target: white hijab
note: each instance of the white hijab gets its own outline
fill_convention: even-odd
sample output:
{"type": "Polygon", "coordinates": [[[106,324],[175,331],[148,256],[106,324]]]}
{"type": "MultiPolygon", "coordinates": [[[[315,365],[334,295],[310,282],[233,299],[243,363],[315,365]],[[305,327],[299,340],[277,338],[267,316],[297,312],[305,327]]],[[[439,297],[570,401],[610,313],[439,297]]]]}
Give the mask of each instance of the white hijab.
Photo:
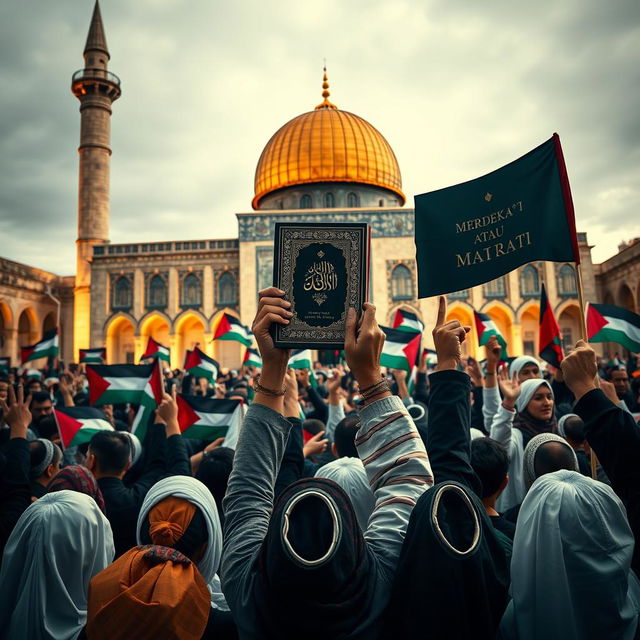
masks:
{"type": "Polygon", "coordinates": [[[0,634],[4,638],[28,638],[32,640],[71,640],[76,639],[86,622],[88,589],[91,578],[109,565],[115,554],[111,526],[91,496],[76,491],[62,490],[47,494],[29,506],[19,519],[6,545],[0,575],[0,634]]]}
{"type": "Polygon", "coordinates": [[[526,409],[529,403],[537,391],[542,386],[546,386],[551,392],[552,398],[554,398],[553,391],[548,381],[538,378],[532,378],[524,381],[520,386],[520,394],[516,401],[516,410],[520,413],[526,409]]]}
{"type": "Polygon", "coordinates": [[[209,587],[212,598],[212,606],[222,610],[229,610],[221,590],[220,581],[217,575],[222,553],[222,532],[216,503],[209,489],[201,482],[193,477],[177,475],[165,478],[156,483],[148,492],[143,503],[138,517],[136,534],[138,545],[142,544],[140,532],[143,526],[147,526],[147,519],[149,511],[158,503],[168,497],[173,496],[187,500],[199,508],[206,522],[209,540],[202,559],[197,563],[198,570],[209,587]]]}
{"type": "Polygon", "coordinates": [[[370,487],[363,463],[359,458],[347,457],[342,457],[317,469],[315,476],[332,480],[342,487],[351,500],[361,531],[366,531],[369,518],[375,506],[375,497],[370,487]]]}
{"type": "MultiPolygon", "coordinates": [[[[531,356],[521,356],[515,358],[511,363],[509,367],[509,375],[512,379],[514,375],[519,373],[522,368],[529,364],[534,364],[540,368],[540,364],[537,359],[531,356]]],[[[541,373],[537,377],[542,378],[541,373]]]]}
{"type": "Polygon", "coordinates": [[[634,538],[627,520],[625,508],[610,487],[573,471],[562,470],[537,478],[524,500],[518,518],[511,565],[511,600],[500,624],[503,637],[509,640],[582,640],[589,638],[633,639],[635,635],[640,611],[640,583],[631,568],[634,538]]]}

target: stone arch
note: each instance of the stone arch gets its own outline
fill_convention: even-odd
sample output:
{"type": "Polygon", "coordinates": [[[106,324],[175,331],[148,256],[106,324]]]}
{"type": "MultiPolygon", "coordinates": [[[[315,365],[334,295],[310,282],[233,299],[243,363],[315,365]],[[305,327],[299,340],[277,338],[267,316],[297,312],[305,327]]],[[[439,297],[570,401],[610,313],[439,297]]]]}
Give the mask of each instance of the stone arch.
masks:
{"type": "Polygon", "coordinates": [[[38,341],[39,337],[38,328],[37,315],[31,307],[26,307],[20,312],[18,319],[18,346],[21,347],[27,346],[33,344],[38,341]]]}
{"type": "Polygon", "coordinates": [[[520,326],[523,348],[523,354],[538,357],[539,349],[539,313],[540,315],[539,305],[535,303],[530,303],[522,306],[518,314],[518,319],[520,326]]]}
{"type": "Polygon", "coordinates": [[[410,300],[414,297],[415,290],[413,280],[413,275],[409,266],[403,263],[399,263],[392,268],[391,273],[391,298],[393,301],[410,300]]]}
{"type": "Polygon", "coordinates": [[[206,352],[205,335],[205,329],[207,325],[205,318],[200,313],[190,310],[180,315],[174,322],[174,332],[177,339],[177,355],[178,359],[182,364],[187,349],[192,349],[197,345],[201,350],[206,352]]]}
{"type": "Polygon", "coordinates": [[[582,330],[581,326],[582,322],[582,313],[578,304],[574,302],[567,302],[559,307],[556,314],[562,340],[564,352],[568,352],[572,350],[577,340],[581,338],[582,330]]]}
{"type": "Polygon", "coordinates": [[[515,347],[514,342],[513,327],[515,320],[515,315],[512,309],[506,305],[495,300],[484,305],[483,312],[488,314],[494,321],[498,329],[506,341],[508,352],[512,355],[515,347]]]}
{"type": "Polygon", "coordinates": [[[635,303],[633,294],[629,286],[625,283],[621,283],[618,289],[617,302],[618,305],[625,308],[630,311],[635,313],[636,311],[635,303]]]}
{"type": "Polygon", "coordinates": [[[42,329],[43,334],[56,328],[57,326],[57,313],[53,311],[48,312],[43,320],[42,329]]]}
{"type": "Polygon", "coordinates": [[[109,320],[105,332],[106,336],[107,364],[131,364],[135,363],[135,338],[134,321],[130,316],[123,314],[118,314],[109,320]]]}
{"type": "Polygon", "coordinates": [[[457,320],[463,325],[467,325],[471,326],[471,330],[462,344],[462,351],[463,357],[475,356],[478,349],[478,337],[476,332],[472,307],[461,302],[457,302],[447,306],[447,312],[446,321],[457,320]]]}
{"type": "Polygon", "coordinates": [[[6,302],[0,300],[0,355],[5,356],[11,356],[11,342],[13,326],[13,315],[9,306],[6,302]]]}
{"type": "Polygon", "coordinates": [[[164,314],[157,311],[152,311],[141,319],[138,324],[139,333],[142,338],[142,346],[143,352],[147,345],[148,338],[151,337],[155,340],[163,345],[168,347],[170,343],[171,320],[164,314]]]}
{"type": "Polygon", "coordinates": [[[399,310],[405,310],[412,313],[416,315],[420,321],[424,324],[426,324],[422,318],[422,314],[419,308],[407,302],[402,303],[391,306],[388,318],[388,326],[392,326],[395,316],[396,312],[399,310]]]}

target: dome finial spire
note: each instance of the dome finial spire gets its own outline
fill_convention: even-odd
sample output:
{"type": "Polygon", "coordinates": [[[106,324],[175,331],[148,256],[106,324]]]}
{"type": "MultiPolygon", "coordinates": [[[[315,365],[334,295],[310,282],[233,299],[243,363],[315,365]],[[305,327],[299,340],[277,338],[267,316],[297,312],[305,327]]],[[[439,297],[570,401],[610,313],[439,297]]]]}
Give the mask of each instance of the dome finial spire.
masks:
{"type": "Polygon", "coordinates": [[[336,105],[329,101],[330,92],[329,91],[329,84],[327,75],[326,60],[324,60],[323,75],[322,92],[323,102],[316,106],[315,109],[323,109],[328,108],[337,109],[336,105]]]}

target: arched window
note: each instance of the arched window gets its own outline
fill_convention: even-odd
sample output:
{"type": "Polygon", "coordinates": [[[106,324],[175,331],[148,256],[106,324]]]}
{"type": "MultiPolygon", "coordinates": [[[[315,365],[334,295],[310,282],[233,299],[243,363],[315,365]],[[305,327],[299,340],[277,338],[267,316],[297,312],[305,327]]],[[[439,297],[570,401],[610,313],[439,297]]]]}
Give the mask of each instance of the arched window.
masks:
{"type": "Polygon", "coordinates": [[[147,308],[162,309],[166,307],[168,297],[165,279],[161,275],[156,274],[149,281],[147,308]]]}
{"type": "Polygon", "coordinates": [[[335,206],[335,198],[333,193],[325,193],[324,196],[324,204],[325,208],[334,208],[335,206]]]}
{"type": "Polygon", "coordinates": [[[133,294],[131,282],[127,276],[119,276],[114,285],[114,294],[112,307],[115,309],[131,309],[133,294]]]}
{"type": "Polygon", "coordinates": [[[391,279],[391,295],[393,300],[403,300],[412,299],[414,295],[413,278],[410,270],[405,265],[398,265],[393,269],[391,279]]]}
{"type": "Polygon", "coordinates": [[[350,192],[347,196],[347,203],[348,207],[359,207],[360,205],[359,197],[356,193],[350,192]]]}
{"type": "Polygon", "coordinates": [[[202,293],[200,279],[195,273],[188,273],[183,280],[181,307],[197,307],[201,306],[202,298],[202,293]]]}
{"type": "Polygon", "coordinates": [[[520,271],[520,280],[521,296],[528,296],[537,295],[540,293],[539,278],[539,274],[538,269],[531,265],[527,265],[520,271]]]}
{"type": "Polygon", "coordinates": [[[558,292],[562,295],[577,295],[577,288],[576,275],[573,267],[568,264],[563,264],[558,271],[558,292]]]}
{"type": "Polygon", "coordinates": [[[483,285],[483,293],[484,297],[489,298],[502,298],[506,297],[506,281],[504,277],[500,277],[483,285]]]}
{"type": "Polygon", "coordinates": [[[232,274],[226,271],[220,278],[218,282],[218,298],[217,302],[218,306],[236,306],[238,303],[238,290],[236,280],[232,274]]]}
{"type": "Polygon", "coordinates": [[[311,208],[312,206],[312,202],[311,197],[309,194],[305,194],[301,197],[300,202],[300,208],[303,209],[311,208]]]}
{"type": "Polygon", "coordinates": [[[383,207],[385,203],[384,204],[384,199],[379,199],[379,206],[382,207],[383,207]]]}

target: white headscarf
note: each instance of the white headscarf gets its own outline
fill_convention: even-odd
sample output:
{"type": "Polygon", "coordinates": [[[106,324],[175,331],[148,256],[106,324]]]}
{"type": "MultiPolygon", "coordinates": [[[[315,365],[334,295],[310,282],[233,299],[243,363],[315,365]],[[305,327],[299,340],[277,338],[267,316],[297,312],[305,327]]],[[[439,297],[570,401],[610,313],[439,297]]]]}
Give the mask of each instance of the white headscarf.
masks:
{"type": "Polygon", "coordinates": [[[212,606],[222,610],[229,610],[222,592],[219,579],[216,573],[219,567],[222,553],[222,532],[216,503],[209,489],[200,481],[192,477],[179,475],[165,478],[156,483],[148,492],[143,503],[138,517],[136,534],[138,544],[142,544],[140,532],[143,526],[147,526],[147,519],[149,511],[158,503],[168,497],[173,496],[187,500],[199,508],[206,522],[209,540],[202,558],[197,564],[198,569],[207,584],[212,595],[212,606]]]}
{"type": "Polygon", "coordinates": [[[8,639],[27,638],[31,640],[67,640],[76,639],[86,622],[88,589],[91,578],[109,565],[115,554],[111,526],[91,496],[74,491],[62,490],[44,496],[29,506],[19,519],[6,544],[0,575],[1,595],[0,608],[0,634],[8,639]]]}
{"type": "Polygon", "coordinates": [[[135,465],[139,459],[142,452],[142,445],[140,439],[134,434],[127,431],[122,431],[118,432],[125,435],[129,438],[131,447],[131,454],[130,458],[131,462],[131,466],[135,465]]]}
{"type": "Polygon", "coordinates": [[[360,528],[364,532],[367,528],[369,518],[375,506],[375,497],[370,487],[363,463],[359,458],[347,457],[342,457],[317,469],[315,476],[332,480],[343,488],[351,500],[360,528]]]}
{"type": "Polygon", "coordinates": [[[520,509],[513,546],[511,600],[503,617],[501,629],[504,638],[522,640],[582,640],[589,638],[633,639],[635,635],[640,611],[640,584],[631,568],[634,539],[623,505],[610,487],[573,471],[561,470],[536,479],[520,509]]]}
{"type": "Polygon", "coordinates": [[[539,447],[548,442],[559,442],[571,452],[574,466],[573,471],[579,471],[578,461],[575,453],[573,449],[565,439],[553,433],[548,433],[544,432],[534,436],[528,443],[525,448],[523,456],[523,476],[526,490],[528,490],[536,479],[535,464],[535,457],[539,447]]]}
{"type": "Polygon", "coordinates": [[[516,401],[516,410],[520,413],[526,409],[529,403],[541,385],[542,386],[546,386],[551,392],[552,398],[554,395],[551,386],[547,381],[539,378],[532,378],[524,381],[520,386],[520,394],[516,401]]]}
{"type": "Polygon", "coordinates": [[[573,413],[569,413],[562,416],[558,419],[558,431],[560,435],[564,438],[566,438],[566,435],[564,425],[567,420],[571,418],[577,418],[582,419],[577,414],[573,413]]]}
{"type": "MultiPolygon", "coordinates": [[[[534,364],[540,368],[540,364],[534,357],[530,356],[521,356],[514,359],[511,363],[509,367],[509,375],[512,379],[514,375],[519,373],[521,369],[529,364],[534,364]]],[[[538,377],[542,377],[540,373],[538,377]]]]}

